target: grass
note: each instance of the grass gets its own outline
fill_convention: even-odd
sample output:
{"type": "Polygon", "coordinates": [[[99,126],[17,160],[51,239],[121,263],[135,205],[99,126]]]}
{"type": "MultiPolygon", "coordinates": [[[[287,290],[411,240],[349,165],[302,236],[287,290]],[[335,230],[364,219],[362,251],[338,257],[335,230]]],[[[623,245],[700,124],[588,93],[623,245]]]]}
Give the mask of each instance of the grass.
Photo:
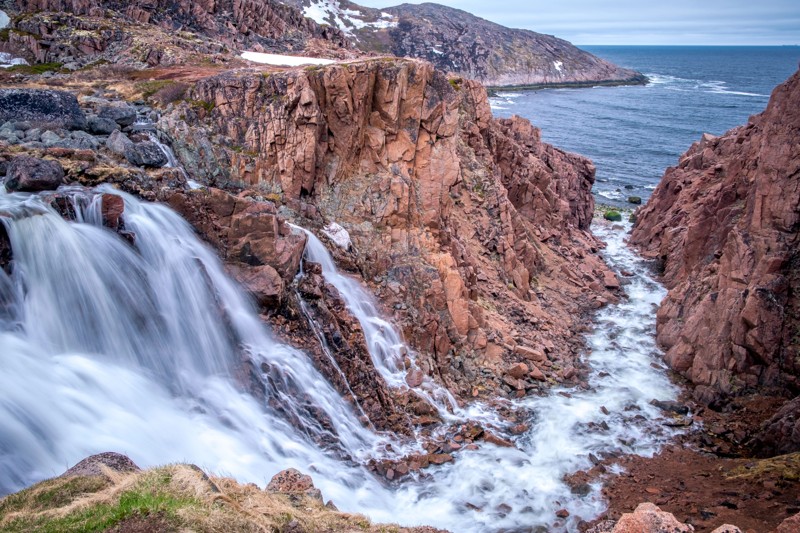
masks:
{"type": "Polygon", "coordinates": [[[45,63],[30,65],[18,65],[10,67],[5,70],[11,72],[29,75],[40,74],[47,72],[57,72],[61,71],[63,64],[56,62],[45,63]]]}
{"type": "Polygon", "coordinates": [[[0,531],[11,533],[31,532],[52,533],[95,533],[127,525],[142,531],[196,531],[225,533],[231,531],[282,531],[291,521],[296,521],[304,531],[349,531],[396,532],[399,528],[393,525],[374,525],[364,516],[336,512],[326,507],[322,501],[302,494],[289,495],[267,492],[251,484],[241,484],[229,478],[208,477],[197,467],[190,465],[171,465],[141,472],[127,473],[106,472],[108,476],[57,478],[45,481],[0,500],[0,531]]]}
{"type": "Polygon", "coordinates": [[[94,502],[90,505],[77,505],[82,498],[91,500],[91,495],[98,493],[110,484],[103,476],[62,478],[45,481],[19,493],[9,496],[0,503],[0,530],[11,533],[35,531],[45,533],[78,532],[90,533],[103,531],[125,520],[135,516],[144,517],[157,516],[160,521],[166,521],[177,526],[183,523],[178,511],[201,505],[198,500],[176,492],[170,488],[172,477],[168,469],[157,469],[142,477],[131,487],[109,501],[94,502]]]}

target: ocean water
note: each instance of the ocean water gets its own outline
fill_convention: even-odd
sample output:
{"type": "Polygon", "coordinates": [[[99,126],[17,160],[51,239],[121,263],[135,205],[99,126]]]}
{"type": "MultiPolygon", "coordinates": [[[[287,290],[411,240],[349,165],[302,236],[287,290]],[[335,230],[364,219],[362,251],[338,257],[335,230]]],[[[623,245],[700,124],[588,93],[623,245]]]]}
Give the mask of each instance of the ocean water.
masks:
{"type": "Polygon", "coordinates": [[[769,47],[585,46],[586,50],[622,66],[635,69],[647,75],[651,82],[644,86],[598,87],[575,89],[549,89],[534,91],[500,91],[491,101],[493,112],[497,117],[524,116],[541,128],[543,140],[563,149],[582,154],[592,159],[597,167],[597,182],[594,189],[598,203],[627,206],[627,196],[641,196],[645,202],[668,166],[675,166],[679,157],[705,132],[717,135],[747,122],[749,116],[760,112],[765,108],[772,90],[797,70],[800,59],[800,46],[769,47]]]}

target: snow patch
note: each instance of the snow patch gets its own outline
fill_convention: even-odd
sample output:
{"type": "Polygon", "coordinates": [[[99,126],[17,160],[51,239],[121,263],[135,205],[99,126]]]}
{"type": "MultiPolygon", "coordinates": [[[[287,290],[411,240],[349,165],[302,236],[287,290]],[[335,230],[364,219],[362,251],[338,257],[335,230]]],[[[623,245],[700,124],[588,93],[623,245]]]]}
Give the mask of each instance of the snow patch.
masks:
{"type": "Polygon", "coordinates": [[[22,65],[30,65],[25,59],[13,57],[12,55],[4,52],[0,52],[0,68],[8,68],[13,66],[22,65]]]}
{"type": "Polygon", "coordinates": [[[563,61],[554,61],[553,64],[554,67],[559,73],[562,72],[563,61]]]}
{"type": "Polygon", "coordinates": [[[445,53],[435,48],[431,48],[431,52],[437,55],[442,55],[445,53]]]}
{"type": "Polygon", "coordinates": [[[326,235],[338,246],[345,250],[349,249],[351,245],[351,239],[349,234],[345,228],[334,222],[332,222],[324,227],[323,232],[326,235]]]}
{"type": "Polygon", "coordinates": [[[335,63],[337,61],[328,59],[299,56],[293,56],[263,53],[247,51],[240,54],[243,59],[254,62],[279,66],[321,65],[327,65],[335,63]]]}
{"type": "Polygon", "coordinates": [[[353,33],[353,29],[361,29],[365,28],[380,29],[385,29],[398,26],[392,15],[387,13],[381,13],[382,20],[370,21],[364,20],[365,15],[362,11],[342,8],[338,0],[317,0],[303,8],[303,14],[307,17],[312,19],[319,24],[330,24],[331,22],[350,38],[358,39],[353,33]]]}
{"type": "Polygon", "coordinates": [[[4,11],[0,10],[0,29],[5,28],[7,27],[10,21],[9,17],[4,11]]]}

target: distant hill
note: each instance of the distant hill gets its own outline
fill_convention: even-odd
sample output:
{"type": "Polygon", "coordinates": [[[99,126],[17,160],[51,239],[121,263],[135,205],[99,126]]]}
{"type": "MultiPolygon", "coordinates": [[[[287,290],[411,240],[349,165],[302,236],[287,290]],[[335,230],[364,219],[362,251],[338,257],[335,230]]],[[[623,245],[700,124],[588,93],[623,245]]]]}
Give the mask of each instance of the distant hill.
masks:
{"type": "Polygon", "coordinates": [[[381,9],[367,8],[346,0],[282,0],[286,3],[298,7],[305,15],[320,24],[327,24],[339,29],[362,50],[426,59],[441,69],[475,79],[489,86],[589,85],[598,84],[641,83],[646,80],[643,75],[635,71],[619,67],[578,48],[565,40],[527,30],[511,29],[475,16],[467,12],[433,3],[407,4],[381,9]]]}

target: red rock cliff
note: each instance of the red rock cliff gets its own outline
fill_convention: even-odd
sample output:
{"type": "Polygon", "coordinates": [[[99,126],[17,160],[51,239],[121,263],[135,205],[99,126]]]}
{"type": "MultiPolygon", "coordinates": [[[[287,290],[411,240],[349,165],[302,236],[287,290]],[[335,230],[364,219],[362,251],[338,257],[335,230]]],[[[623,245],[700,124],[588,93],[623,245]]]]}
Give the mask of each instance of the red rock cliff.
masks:
{"type": "Polygon", "coordinates": [[[420,352],[424,369],[461,394],[478,394],[488,385],[490,392],[520,395],[539,389],[540,380],[580,380],[573,363],[581,346],[582,312],[614,298],[605,289],[618,283],[596,254],[598,244],[587,231],[593,208],[590,192],[595,170],[589,161],[541,143],[537,129],[521,118],[499,121],[492,119],[485,90],[477,83],[447,78],[426,62],[409,60],[371,60],[336,66],[269,73],[256,70],[235,71],[201,81],[192,89],[191,102],[179,105],[159,123],[174,135],[176,150],[193,175],[219,185],[243,184],[284,207],[297,222],[314,228],[335,220],[350,232],[354,245],[349,252],[337,252],[341,261],[356,268],[403,327],[407,338],[420,352]]]}
{"type": "Polygon", "coordinates": [[[647,205],[639,211],[631,241],[642,248],[644,255],[662,260],[669,293],[658,313],[658,341],[667,349],[666,362],[697,384],[697,398],[709,401],[721,395],[734,394],[755,386],[781,386],[797,394],[800,368],[800,251],[797,234],[800,229],[800,72],[774,90],[766,110],[750,119],[749,123],[718,138],[706,135],[681,158],[678,167],[669,168],[647,205]]]}

